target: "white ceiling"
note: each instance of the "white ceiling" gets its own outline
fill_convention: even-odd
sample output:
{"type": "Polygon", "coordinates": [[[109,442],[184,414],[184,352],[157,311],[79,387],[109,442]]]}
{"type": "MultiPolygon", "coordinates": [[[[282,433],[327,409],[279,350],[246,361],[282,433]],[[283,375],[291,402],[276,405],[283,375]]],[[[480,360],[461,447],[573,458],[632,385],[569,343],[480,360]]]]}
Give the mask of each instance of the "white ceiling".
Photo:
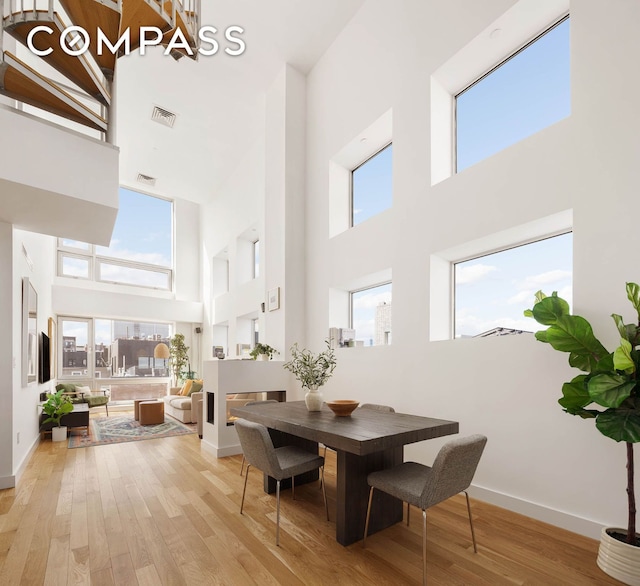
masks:
{"type": "Polygon", "coordinates": [[[121,149],[120,166],[120,183],[148,192],[200,202],[210,201],[248,148],[258,137],[264,125],[264,93],[287,62],[307,74],[366,0],[202,0],[202,24],[218,28],[217,38],[224,49],[224,30],[231,25],[243,26],[246,51],[241,56],[231,57],[221,52],[211,57],[200,56],[198,62],[185,58],[177,62],[158,51],[149,51],[144,57],[137,54],[119,59],[117,77],[117,143],[121,149]],[[178,114],[175,126],[171,129],[150,120],[154,104],[178,114]],[[158,178],[155,189],[135,182],[139,173],[158,178]]]}

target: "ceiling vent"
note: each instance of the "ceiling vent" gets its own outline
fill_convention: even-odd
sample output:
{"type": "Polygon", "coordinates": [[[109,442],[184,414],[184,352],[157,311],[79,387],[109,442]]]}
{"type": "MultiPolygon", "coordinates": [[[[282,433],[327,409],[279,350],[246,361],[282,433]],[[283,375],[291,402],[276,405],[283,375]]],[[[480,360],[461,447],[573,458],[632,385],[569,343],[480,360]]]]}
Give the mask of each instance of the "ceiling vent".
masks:
{"type": "Polygon", "coordinates": [[[139,173],[137,177],[137,181],[146,185],[153,186],[157,185],[156,184],[157,179],[153,177],[143,174],[139,173]]]}
{"type": "Polygon", "coordinates": [[[158,106],[155,106],[152,113],[152,120],[170,128],[174,126],[177,116],[176,114],[158,106]]]}

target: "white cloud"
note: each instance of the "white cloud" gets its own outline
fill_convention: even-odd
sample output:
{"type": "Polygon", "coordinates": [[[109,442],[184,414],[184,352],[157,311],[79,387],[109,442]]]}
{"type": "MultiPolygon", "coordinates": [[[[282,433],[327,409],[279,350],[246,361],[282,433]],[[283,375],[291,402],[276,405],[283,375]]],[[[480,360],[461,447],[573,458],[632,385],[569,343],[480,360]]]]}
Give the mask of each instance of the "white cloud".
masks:
{"type": "Polygon", "coordinates": [[[528,303],[530,307],[535,303],[535,293],[537,292],[532,289],[527,289],[521,291],[515,295],[507,299],[507,304],[519,304],[528,303]]]}
{"type": "Polygon", "coordinates": [[[497,267],[490,265],[476,264],[469,266],[459,266],[456,270],[456,285],[460,285],[472,283],[482,280],[491,273],[497,270],[497,267]]]}
{"type": "Polygon", "coordinates": [[[572,278],[572,272],[558,269],[527,277],[521,285],[522,288],[539,290],[542,286],[547,286],[567,280],[572,278]]]}
{"type": "Polygon", "coordinates": [[[157,273],[150,271],[102,263],[100,269],[100,274],[101,280],[111,281],[119,283],[160,288],[167,288],[167,275],[163,273],[157,273]]]}
{"type": "Polygon", "coordinates": [[[383,303],[391,304],[392,296],[391,292],[383,292],[381,293],[374,293],[355,297],[353,304],[354,311],[375,308],[380,304],[383,303]]]}
{"type": "Polygon", "coordinates": [[[105,256],[126,260],[133,262],[137,262],[164,267],[171,267],[171,263],[169,259],[165,257],[162,253],[154,252],[145,253],[141,252],[135,252],[125,249],[118,249],[113,246],[104,252],[105,256]]]}

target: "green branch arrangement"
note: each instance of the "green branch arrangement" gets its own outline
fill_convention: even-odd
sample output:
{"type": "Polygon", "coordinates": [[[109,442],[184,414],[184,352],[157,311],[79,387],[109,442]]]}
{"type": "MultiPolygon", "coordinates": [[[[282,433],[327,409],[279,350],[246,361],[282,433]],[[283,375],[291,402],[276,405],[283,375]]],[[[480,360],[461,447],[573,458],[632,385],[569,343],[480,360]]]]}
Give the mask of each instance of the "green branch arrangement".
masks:
{"type": "Polygon", "coordinates": [[[306,388],[310,390],[320,388],[332,375],[337,363],[334,350],[331,346],[329,338],[325,342],[327,349],[317,355],[306,349],[300,350],[296,342],[291,348],[291,360],[283,364],[284,368],[290,371],[301,384],[302,388],[306,388]]]}

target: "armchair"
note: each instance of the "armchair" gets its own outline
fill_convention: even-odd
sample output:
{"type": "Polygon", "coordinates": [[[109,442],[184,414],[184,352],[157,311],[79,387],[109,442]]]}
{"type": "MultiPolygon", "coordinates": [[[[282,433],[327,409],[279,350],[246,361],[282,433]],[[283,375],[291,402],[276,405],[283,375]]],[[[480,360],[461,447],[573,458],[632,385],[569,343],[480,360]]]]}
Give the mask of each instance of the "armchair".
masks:
{"type": "Polygon", "coordinates": [[[72,403],[87,403],[90,409],[94,407],[105,406],[106,414],[108,417],[108,405],[110,398],[108,390],[104,389],[97,391],[92,391],[89,386],[78,385],[71,383],[60,383],[56,385],[56,391],[63,389],[64,390],[64,394],[70,397],[72,403]]]}

